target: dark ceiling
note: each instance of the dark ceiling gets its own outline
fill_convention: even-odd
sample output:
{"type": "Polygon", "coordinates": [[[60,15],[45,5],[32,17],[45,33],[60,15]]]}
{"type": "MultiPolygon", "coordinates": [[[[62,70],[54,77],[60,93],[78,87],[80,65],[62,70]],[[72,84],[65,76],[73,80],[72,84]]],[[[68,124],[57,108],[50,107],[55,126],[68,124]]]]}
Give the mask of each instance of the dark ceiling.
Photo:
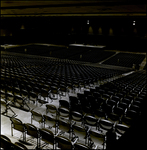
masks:
{"type": "Polygon", "coordinates": [[[23,17],[30,16],[28,17],[41,16],[119,16],[129,16],[146,17],[147,15],[147,7],[145,3],[140,0],[89,0],[77,0],[71,1],[67,0],[61,1],[63,0],[58,0],[50,1],[52,0],[46,1],[33,1],[35,0],[27,1],[10,1],[5,0],[1,1],[1,17],[23,17]]]}

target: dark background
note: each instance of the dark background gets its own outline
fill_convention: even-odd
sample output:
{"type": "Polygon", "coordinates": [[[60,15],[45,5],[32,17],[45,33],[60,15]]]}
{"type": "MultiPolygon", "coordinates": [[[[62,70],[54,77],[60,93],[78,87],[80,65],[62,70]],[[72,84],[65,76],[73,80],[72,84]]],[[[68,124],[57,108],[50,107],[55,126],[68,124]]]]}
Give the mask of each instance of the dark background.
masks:
{"type": "Polygon", "coordinates": [[[109,49],[125,50],[132,51],[146,51],[147,47],[146,45],[147,39],[147,19],[144,17],[87,17],[14,17],[1,18],[1,35],[5,32],[5,35],[0,37],[0,43],[3,44],[8,44],[6,43],[15,44],[38,43],[43,43],[58,44],[67,45],[73,43],[77,43],[97,45],[106,45],[108,50],[109,49]],[[92,27],[93,32],[89,32],[89,27],[92,27]],[[101,28],[103,32],[99,33],[99,28],[101,28]],[[110,27],[113,31],[110,35],[110,27]],[[136,21],[134,27],[133,24],[134,20],[136,21]],[[25,29],[21,29],[23,24],[24,28],[25,29]],[[89,20],[89,24],[87,24],[87,20],[89,20]]]}

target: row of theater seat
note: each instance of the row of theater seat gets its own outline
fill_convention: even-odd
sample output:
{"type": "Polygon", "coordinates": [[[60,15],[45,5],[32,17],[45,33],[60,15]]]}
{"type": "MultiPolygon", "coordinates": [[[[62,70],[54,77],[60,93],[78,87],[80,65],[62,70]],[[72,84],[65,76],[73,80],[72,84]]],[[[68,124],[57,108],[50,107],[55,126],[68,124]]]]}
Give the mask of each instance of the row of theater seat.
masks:
{"type": "Polygon", "coordinates": [[[71,46],[67,48],[67,47],[44,46],[34,45],[29,45],[29,46],[13,48],[5,50],[11,52],[23,53],[33,55],[37,55],[49,57],[53,57],[63,59],[68,59],[80,61],[91,62],[96,63],[94,62],[99,62],[109,57],[115,53],[115,52],[104,51],[104,50],[99,49],[95,48],[77,47],[71,47],[71,46]],[[27,50],[25,53],[25,49],[27,50]],[[82,57],[82,58],[80,57],[81,55],[82,57]]]}
{"type": "Polygon", "coordinates": [[[128,67],[132,68],[134,63],[136,65],[140,64],[141,64],[141,63],[145,57],[145,55],[141,54],[137,54],[123,53],[119,53],[117,54],[104,62],[103,63],[103,64],[114,65],[119,66],[128,67]]]}
{"type": "Polygon", "coordinates": [[[43,115],[33,110],[31,112],[31,124],[23,124],[21,120],[15,118],[11,118],[11,127],[12,137],[13,135],[13,129],[15,129],[21,132],[23,132],[23,140],[26,141],[26,133],[36,138],[37,138],[37,144],[40,148],[40,141],[38,140],[42,139],[47,141],[47,143],[52,143],[54,149],[54,137],[60,135],[69,142],[71,139],[71,141],[76,140],[78,143],[83,144],[88,148],[88,146],[91,147],[95,147],[94,142],[96,145],[97,141],[101,147],[105,146],[103,145],[105,141],[105,132],[111,129],[112,128],[114,128],[116,132],[120,135],[124,134],[128,129],[128,127],[124,125],[120,124],[113,123],[107,120],[103,119],[99,119],[99,120],[92,116],[88,115],[83,116],[77,112],[73,111],[70,116],[67,112],[67,110],[62,107],[58,108],[58,111],[54,106],[50,104],[48,105],[47,106],[47,110],[46,115],[43,115]],[[42,128],[38,129],[34,124],[33,126],[33,120],[43,124],[42,128]],[[68,136],[63,136],[65,132],[69,134],[68,136]],[[52,131],[51,128],[55,128],[52,131]]]}
{"type": "MultiPolygon", "coordinates": [[[[23,142],[27,142],[26,134],[33,137],[37,139],[37,144],[35,145],[40,148],[44,146],[43,142],[41,145],[41,140],[45,142],[47,143],[45,144],[51,144],[53,149],[56,149],[56,145],[58,142],[58,145],[57,146],[62,149],[70,149],[74,147],[76,149],[82,148],[82,147],[86,149],[91,149],[89,143],[85,144],[83,144],[79,142],[76,141],[79,139],[76,139],[77,137],[76,138],[72,136],[71,138],[66,138],[68,137],[63,136],[61,132],[54,133],[53,131],[48,128],[37,128],[35,125],[27,123],[23,124],[21,120],[14,118],[10,118],[12,124],[11,125],[12,137],[13,135],[13,129],[14,129],[23,133],[23,142]],[[74,146],[73,144],[74,142],[74,146]]],[[[82,134],[84,135],[83,136],[87,135],[87,134],[86,130],[82,129],[84,130],[81,131],[78,132],[82,134]],[[83,131],[83,133],[81,132],[83,131]],[[84,132],[85,131],[85,134],[84,132]]],[[[70,130],[70,129],[67,123],[64,123],[65,127],[65,129],[70,130]]],[[[38,120],[40,116],[34,114],[34,111],[33,113],[33,117],[37,119],[38,116],[38,120]]],[[[102,141],[104,140],[104,136],[101,135],[100,137],[102,140],[102,141]]],[[[50,119],[49,121],[51,121],[50,119]]],[[[51,125],[50,123],[49,125],[51,125]]]]}
{"type": "Polygon", "coordinates": [[[71,76],[79,78],[79,77],[84,78],[84,77],[87,78],[104,77],[107,75],[111,77],[122,73],[124,71],[120,71],[112,69],[107,69],[89,66],[79,65],[81,64],[75,64],[70,60],[62,60],[46,59],[42,60],[41,58],[29,58],[13,56],[8,57],[7,55],[8,58],[7,59],[2,57],[2,68],[7,68],[7,71],[12,73],[13,72],[17,72],[22,74],[26,74],[30,75],[30,74],[34,75],[36,74],[40,76],[42,75],[44,76],[48,76],[52,74],[57,74],[61,76],[61,75],[67,77],[71,76]]]}
{"type": "Polygon", "coordinates": [[[89,62],[96,63],[102,61],[111,56],[116,53],[114,52],[106,51],[98,49],[94,50],[96,49],[91,49],[87,51],[84,51],[84,53],[81,53],[70,57],[67,59],[71,59],[79,61],[89,62]]]}
{"type": "MultiPolygon", "coordinates": [[[[68,59],[80,61],[90,62],[94,62],[94,63],[102,61],[107,58],[114,54],[116,52],[111,52],[98,49],[89,48],[81,47],[68,47],[70,48],[62,47],[57,47],[49,46],[51,47],[41,46],[30,45],[30,46],[14,48],[10,49],[7,49],[7,51],[15,52],[20,53],[24,53],[34,55],[46,56],[50,57],[54,57],[62,59],[68,59]],[[24,52],[24,49],[27,49],[27,52],[24,52]]],[[[127,67],[131,67],[132,69],[133,64],[140,64],[143,60],[145,57],[145,55],[139,54],[122,53],[118,53],[120,54],[117,54],[111,58],[105,61],[104,64],[120,66],[127,67]]]]}

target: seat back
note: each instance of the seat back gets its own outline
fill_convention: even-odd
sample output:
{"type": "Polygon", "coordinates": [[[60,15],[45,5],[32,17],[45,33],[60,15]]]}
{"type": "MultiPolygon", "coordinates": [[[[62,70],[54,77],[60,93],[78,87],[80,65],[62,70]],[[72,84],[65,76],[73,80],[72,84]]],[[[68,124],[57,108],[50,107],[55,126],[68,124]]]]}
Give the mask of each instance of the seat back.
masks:
{"type": "Polygon", "coordinates": [[[25,132],[25,127],[21,120],[20,120],[16,118],[13,117],[11,118],[10,119],[14,129],[22,132],[25,132]]]}
{"type": "Polygon", "coordinates": [[[40,135],[42,140],[50,144],[54,144],[54,136],[53,132],[48,129],[44,128],[40,129],[39,128],[40,135]]]}
{"type": "Polygon", "coordinates": [[[33,92],[37,95],[40,93],[40,89],[38,87],[34,87],[33,90],[33,92]]]}
{"type": "Polygon", "coordinates": [[[83,140],[84,139],[86,143],[87,134],[86,129],[84,127],[76,125],[73,125],[72,127],[75,135],[79,137],[78,138],[83,140]]]}
{"type": "Polygon", "coordinates": [[[70,107],[69,102],[66,100],[59,100],[59,107],[63,107],[69,109],[70,107]]]}
{"type": "Polygon", "coordinates": [[[6,98],[6,94],[5,90],[1,89],[0,94],[2,99],[3,97],[3,99],[6,98]]]}
{"type": "Polygon", "coordinates": [[[11,150],[12,149],[12,145],[13,145],[11,142],[11,141],[8,137],[4,135],[0,135],[0,147],[4,149],[5,150],[11,150]]]}
{"type": "Polygon", "coordinates": [[[58,144],[58,147],[62,149],[68,149],[66,150],[72,149],[72,145],[71,141],[67,138],[62,136],[56,136],[56,138],[55,139],[58,144]]]}
{"type": "Polygon", "coordinates": [[[89,116],[85,116],[84,119],[84,124],[87,125],[97,127],[97,119],[95,117],[88,115],[89,116]]]}
{"type": "Polygon", "coordinates": [[[103,119],[101,119],[98,124],[99,124],[99,127],[103,129],[108,131],[109,130],[113,128],[113,124],[115,124],[111,122],[111,121],[103,119]]]}
{"type": "Polygon", "coordinates": [[[13,88],[13,91],[14,95],[20,95],[21,92],[19,88],[13,88]]]}
{"type": "Polygon", "coordinates": [[[69,96],[70,106],[71,104],[71,106],[79,103],[79,101],[77,97],[75,96],[69,96]]]}
{"type": "Polygon", "coordinates": [[[95,143],[99,143],[97,144],[102,145],[103,144],[105,139],[105,135],[104,134],[92,131],[89,131],[89,133],[91,140],[95,143]]]}
{"type": "Polygon", "coordinates": [[[51,99],[56,100],[58,99],[58,93],[59,95],[58,88],[55,86],[51,86],[51,89],[49,94],[51,99]]]}
{"type": "Polygon", "coordinates": [[[58,108],[58,117],[60,118],[64,118],[69,119],[69,115],[70,115],[69,109],[63,108],[58,108]]]}
{"type": "Polygon", "coordinates": [[[38,138],[38,129],[33,125],[28,123],[26,124],[25,125],[25,126],[27,130],[26,130],[28,135],[32,136],[33,137],[38,138]]]}
{"type": "Polygon", "coordinates": [[[31,91],[30,90],[29,95],[30,99],[35,100],[36,100],[38,96],[35,92],[31,91]]]}
{"type": "Polygon", "coordinates": [[[60,85],[59,90],[60,97],[61,96],[66,96],[67,89],[65,85],[60,85]]]}
{"type": "Polygon", "coordinates": [[[83,116],[80,112],[74,111],[72,111],[71,114],[71,118],[73,121],[80,122],[82,123],[83,121],[83,116]]]}
{"type": "Polygon", "coordinates": [[[61,131],[65,132],[70,133],[71,126],[70,123],[69,123],[65,121],[59,120],[58,122],[58,126],[61,131]]]}
{"type": "Polygon", "coordinates": [[[126,110],[120,107],[114,107],[114,110],[113,110],[115,114],[119,115],[120,116],[124,114],[125,111],[126,110]]]}
{"type": "Polygon", "coordinates": [[[14,97],[15,101],[19,103],[23,103],[24,99],[19,95],[15,95],[14,97]]]}
{"type": "Polygon", "coordinates": [[[21,92],[22,97],[28,97],[29,94],[28,93],[25,89],[22,89],[21,92]]]}
{"type": "Polygon", "coordinates": [[[43,117],[41,113],[31,110],[31,124],[33,119],[34,120],[40,123],[44,122],[43,121],[43,117]]]}
{"type": "Polygon", "coordinates": [[[101,117],[106,117],[105,111],[99,108],[100,109],[96,109],[94,112],[96,118],[99,119],[101,117]]]}
{"type": "Polygon", "coordinates": [[[54,114],[56,118],[57,116],[57,110],[56,106],[55,106],[51,104],[46,104],[46,115],[48,112],[51,113],[53,116],[54,114]]]}
{"type": "Polygon", "coordinates": [[[108,116],[108,118],[112,120],[113,121],[119,121],[120,117],[118,114],[113,113],[109,113],[108,116]]]}
{"type": "Polygon", "coordinates": [[[7,91],[6,96],[6,98],[9,102],[9,100],[12,101],[14,100],[14,95],[12,93],[8,93],[7,91]]]}
{"type": "Polygon", "coordinates": [[[46,125],[52,128],[53,126],[55,129],[55,135],[56,133],[56,129],[57,131],[56,126],[57,125],[56,122],[57,121],[56,118],[50,117],[52,116],[43,115],[44,121],[44,128],[45,126],[46,125]]]}
{"type": "Polygon", "coordinates": [[[49,96],[48,90],[44,89],[41,89],[41,96],[44,97],[44,98],[49,96]]]}
{"type": "Polygon", "coordinates": [[[129,128],[128,126],[121,124],[117,124],[115,127],[115,131],[119,134],[123,135],[129,128]]]}

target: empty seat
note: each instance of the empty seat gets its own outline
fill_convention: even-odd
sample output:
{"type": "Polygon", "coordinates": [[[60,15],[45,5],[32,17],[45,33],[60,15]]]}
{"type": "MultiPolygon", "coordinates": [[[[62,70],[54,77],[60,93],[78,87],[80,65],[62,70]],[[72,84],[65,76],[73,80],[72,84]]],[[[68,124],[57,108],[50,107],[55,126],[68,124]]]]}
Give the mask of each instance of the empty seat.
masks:
{"type": "Polygon", "coordinates": [[[110,99],[111,96],[109,94],[105,94],[105,92],[102,96],[102,98],[104,98],[106,100],[110,99]]]}
{"type": "Polygon", "coordinates": [[[61,99],[63,100],[59,100],[59,107],[61,107],[69,109],[70,107],[69,102],[67,100],[61,99]]]}
{"type": "Polygon", "coordinates": [[[116,103],[120,101],[120,98],[117,96],[113,96],[112,95],[111,100],[114,100],[116,103]]]}
{"type": "Polygon", "coordinates": [[[51,144],[53,147],[54,150],[55,141],[53,132],[51,130],[44,128],[43,129],[39,129],[40,135],[41,140],[48,144],[51,144]]]}
{"type": "Polygon", "coordinates": [[[129,105],[131,102],[131,100],[127,98],[124,98],[120,101],[129,105]]]}
{"type": "Polygon", "coordinates": [[[27,90],[23,89],[21,91],[21,95],[23,98],[27,98],[28,100],[29,96],[29,92],[28,94],[27,90]]]}
{"type": "Polygon", "coordinates": [[[84,116],[84,125],[89,126],[87,127],[93,128],[93,127],[97,130],[98,125],[97,122],[98,120],[93,116],[87,115],[89,116],[84,116]]]}
{"type": "Polygon", "coordinates": [[[58,128],[60,131],[61,129],[60,134],[64,134],[67,133],[68,134],[68,138],[71,139],[72,135],[71,125],[70,121],[58,120],[58,128]]]}
{"type": "Polygon", "coordinates": [[[113,128],[114,123],[111,122],[111,121],[103,119],[100,119],[98,123],[100,132],[102,128],[105,132],[113,128]]]}
{"type": "Polygon", "coordinates": [[[121,116],[125,113],[125,109],[124,109],[121,107],[114,107],[113,112],[119,116],[121,116]]]}
{"type": "Polygon", "coordinates": [[[30,93],[29,91],[29,101],[33,101],[34,104],[35,102],[37,106],[37,100],[38,96],[35,92],[31,91],[30,93]]]}
{"type": "Polygon", "coordinates": [[[36,111],[32,110],[31,111],[31,125],[33,123],[33,119],[34,120],[40,124],[41,122],[43,125],[43,118],[42,114],[36,111]]]}
{"type": "Polygon", "coordinates": [[[138,113],[140,113],[141,109],[139,106],[132,104],[134,105],[131,105],[129,109],[137,112],[138,113]]]}
{"type": "Polygon", "coordinates": [[[25,128],[25,126],[23,122],[19,119],[12,117],[11,119],[10,117],[11,123],[11,134],[13,137],[13,129],[14,129],[23,133],[23,141],[26,141],[25,128]]]}
{"type": "Polygon", "coordinates": [[[105,135],[96,131],[89,131],[90,140],[94,142],[95,145],[99,145],[99,147],[103,147],[104,149],[105,135]]]}
{"type": "Polygon", "coordinates": [[[95,109],[94,114],[97,119],[104,118],[106,118],[106,113],[103,109],[97,108],[99,109],[95,109]]]}
{"type": "Polygon", "coordinates": [[[79,103],[79,101],[76,96],[69,96],[69,101],[71,106],[75,105],[79,103]]]}
{"type": "Polygon", "coordinates": [[[112,113],[114,106],[112,104],[112,106],[108,104],[105,104],[105,102],[102,106],[102,108],[108,116],[109,113],[112,113]]]}
{"type": "Polygon", "coordinates": [[[51,89],[49,93],[49,96],[51,100],[57,100],[59,95],[59,92],[58,87],[54,86],[51,86],[51,89]]]}
{"type": "Polygon", "coordinates": [[[73,137],[74,137],[78,138],[78,142],[81,143],[82,143],[83,139],[84,141],[83,145],[84,144],[87,144],[88,140],[87,142],[88,138],[87,128],[83,127],[85,126],[76,125],[76,124],[72,126],[73,132],[72,138],[73,137]]]}
{"type": "Polygon", "coordinates": [[[39,133],[37,127],[31,124],[27,123],[26,125],[25,123],[26,133],[27,135],[32,136],[32,137],[37,139],[37,147],[40,147],[39,137],[39,133]]]}
{"type": "Polygon", "coordinates": [[[12,149],[13,150],[13,144],[12,144],[10,139],[6,136],[4,135],[0,135],[0,147],[4,149],[5,150],[11,150],[12,149]]]}
{"type": "Polygon", "coordinates": [[[66,119],[64,120],[69,120],[70,114],[70,113],[69,109],[65,108],[61,107],[63,108],[58,108],[58,119],[64,119],[62,120],[66,119]]]}
{"type": "Polygon", "coordinates": [[[6,95],[6,100],[9,101],[13,102],[14,98],[14,95],[11,93],[7,92],[6,95]]]}
{"type": "Polygon", "coordinates": [[[116,124],[115,127],[116,134],[117,133],[121,135],[122,135],[130,128],[128,126],[121,124],[116,124]]]}
{"type": "Polygon", "coordinates": [[[55,106],[51,104],[46,104],[46,114],[50,113],[50,115],[57,119],[57,110],[56,106],[55,106]]]}
{"type": "Polygon", "coordinates": [[[21,93],[20,89],[16,87],[17,88],[13,88],[13,94],[16,95],[21,95],[21,93]]]}
{"type": "Polygon", "coordinates": [[[43,114],[44,122],[44,127],[46,127],[46,126],[50,128],[50,129],[55,128],[54,133],[55,135],[58,131],[57,124],[57,120],[54,118],[50,116],[44,115],[43,114]]]}
{"type": "Polygon", "coordinates": [[[126,114],[126,118],[127,117],[134,119],[139,115],[136,111],[132,110],[127,110],[126,114]]]}
{"type": "Polygon", "coordinates": [[[5,89],[1,89],[0,93],[1,97],[1,99],[6,99],[6,94],[5,89]]]}
{"type": "Polygon", "coordinates": [[[115,121],[120,122],[121,117],[117,114],[113,113],[109,113],[107,117],[107,119],[113,122],[117,122],[115,121]]]}
{"type": "Polygon", "coordinates": [[[121,119],[120,123],[122,123],[130,126],[131,124],[132,126],[133,120],[133,119],[129,117],[125,116],[124,115],[121,119]]]}
{"type": "Polygon", "coordinates": [[[73,149],[73,146],[72,141],[67,138],[63,136],[59,136],[59,135],[55,137],[55,140],[58,145],[59,148],[69,150],[69,149],[73,149]]]}
{"type": "Polygon", "coordinates": [[[39,104],[40,103],[42,105],[48,103],[49,101],[49,92],[48,94],[49,91],[45,89],[43,89],[42,87],[41,92],[37,100],[39,104]]]}
{"type": "Polygon", "coordinates": [[[118,107],[120,107],[124,109],[125,110],[128,106],[128,104],[126,103],[120,102],[118,105],[118,107]]]}
{"type": "Polygon", "coordinates": [[[116,101],[112,100],[108,100],[106,103],[109,105],[113,106],[112,107],[116,105],[116,101]]]}
{"type": "Polygon", "coordinates": [[[62,97],[66,97],[68,90],[66,86],[64,85],[60,85],[59,90],[60,99],[62,97]]]}
{"type": "Polygon", "coordinates": [[[84,125],[83,124],[83,114],[81,114],[81,113],[76,111],[72,111],[71,114],[71,120],[75,122],[76,122],[76,124],[84,125]]]}

